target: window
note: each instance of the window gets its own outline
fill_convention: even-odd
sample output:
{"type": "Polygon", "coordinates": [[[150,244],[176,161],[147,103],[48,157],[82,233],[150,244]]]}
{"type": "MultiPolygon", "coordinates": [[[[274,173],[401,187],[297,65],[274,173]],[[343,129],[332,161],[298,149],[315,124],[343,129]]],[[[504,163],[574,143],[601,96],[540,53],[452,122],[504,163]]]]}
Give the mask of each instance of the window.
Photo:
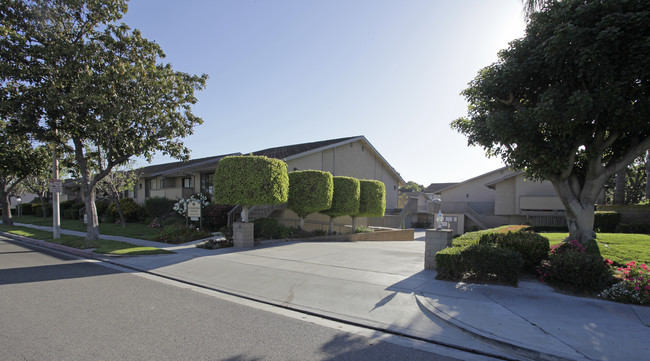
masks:
{"type": "Polygon", "coordinates": [[[182,178],[182,187],[185,188],[193,188],[192,179],[191,177],[186,177],[188,178],[182,178]]]}
{"type": "Polygon", "coordinates": [[[201,193],[205,194],[209,194],[211,197],[214,193],[213,192],[213,175],[212,173],[209,173],[205,174],[201,174],[200,177],[200,189],[201,193]]]}

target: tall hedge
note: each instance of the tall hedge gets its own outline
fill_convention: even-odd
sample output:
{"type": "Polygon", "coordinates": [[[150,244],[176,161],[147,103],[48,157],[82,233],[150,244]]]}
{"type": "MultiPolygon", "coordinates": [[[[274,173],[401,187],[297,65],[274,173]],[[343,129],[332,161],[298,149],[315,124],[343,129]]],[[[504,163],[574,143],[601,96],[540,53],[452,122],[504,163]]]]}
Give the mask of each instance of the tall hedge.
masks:
{"type": "Polygon", "coordinates": [[[289,191],[287,207],[293,211],[301,218],[300,223],[301,230],[304,219],[307,215],[327,209],[331,207],[334,188],[333,178],[331,173],[322,171],[312,170],[296,171],[288,173],[289,179],[289,191]]]}
{"type": "Polygon", "coordinates": [[[386,190],[383,182],[375,180],[360,180],[360,193],[359,212],[354,216],[367,217],[379,217],[383,216],[385,212],[386,196],[386,190]]]}
{"type": "Polygon", "coordinates": [[[330,208],[319,212],[332,217],[336,217],[357,214],[359,210],[360,194],[360,184],[359,180],[351,177],[339,176],[334,176],[333,179],[334,190],[333,191],[332,204],[330,208]]]}
{"type": "Polygon", "coordinates": [[[256,205],[266,205],[281,204],[287,202],[289,181],[286,163],[278,159],[259,156],[230,156],[220,160],[214,176],[214,199],[216,204],[240,204],[249,206],[256,205]]]}

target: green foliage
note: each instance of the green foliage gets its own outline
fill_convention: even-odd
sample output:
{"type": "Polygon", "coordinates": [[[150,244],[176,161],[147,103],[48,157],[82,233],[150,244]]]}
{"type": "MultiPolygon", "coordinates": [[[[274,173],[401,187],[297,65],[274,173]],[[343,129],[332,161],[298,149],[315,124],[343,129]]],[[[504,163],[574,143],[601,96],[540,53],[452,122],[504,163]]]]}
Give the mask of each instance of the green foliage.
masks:
{"type": "MultiPolygon", "coordinates": [[[[73,159],[66,159],[80,174],[86,199],[92,197],[96,185],[116,167],[127,162],[132,156],[141,156],[150,160],[156,151],[181,159],[188,159],[189,151],[180,140],[193,133],[194,126],[202,123],[201,119],[193,114],[191,107],[197,100],[194,93],[205,86],[207,75],[198,76],[176,71],[168,64],[162,63],[164,53],[158,44],[144,38],[140,32],[118,22],[127,8],[126,0],[97,2],[44,0],[24,2],[20,1],[3,3],[3,20],[0,24],[0,31],[3,35],[0,50],[2,84],[12,88],[6,94],[13,106],[2,108],[15,110],[10,115],[22,129],[38,134],[45,140],[74,151],[73,159]]],[[[95,214],[89,214],[88,239],[97,239],[98,233],[95,214]]]]}
{"type": "Polygon", "coordinates": [[[399,191],[404,192],[422,192],[425,188],[424,186],[413,181],[408,181],[406,185],[400,188],[399,191]]]}
{"type": "Polygon", "coordinates": [[[168,243],[175,244],[179,244],[188,242],[204,238],[210,237],[212,235],[207,231],[203,230],[199,230],[196,228],[191,226],[189,227],[182,224],[172,224],[162,228],[158,236],[158,241],[168,243]]]}
{"type": "Polygon", "coordinates": [[[264,218],[260,219],[254,220],[254,239],[282,239],[291,237],[295,230],[294,228],[287,227],[279,224],[277,220],[272,218],[264,218]]]}
{"type": "Polygon", "coordinates": [[[594,229],[598,232],[610,233],[614,232],[620,223],[621,215],[620,213],[613,211],[596,211],[594,214],[594,229]]]}
{"type": "Polygon", "coordinates": [[[508,249],[482,244],[476,244],[466,247],[452,247],[442,250],[435,255],[438,274],[437,279],[445,279],[458,281],[462,280],[483,281],[493,281],[502,282],[513,285],[517,284],[519,273],[523,263],[523,259],[519,253],[508,249]]]}
{"type": "Polygon", "coordinates": [[[233,242],[232,240],[224,239],[212,238],[197,244],[196,246],[197,248],[212,249],[219,249],[223,248],[232,247],[233,246],[233,242]]]}
{"type": "Polygon", "coordinates": [[[571,250],[552,255],[549,260],[543,262],[539,272],[541,280],[567,291],[578,293],[594,294],[601,291],[607,287],[612,283],[612,277],[610,268],[599,255],[594,255],[577,251],[571,250]]]}
{"type": "MultiPolygon", "coordinates": [[[[38,203],[32,203],[31,205],[33,214],[38,217],[47,217],[51,216],[52,209],[48,204],[45,208],[45,210],[46,214],[44,215],[42,204],[38,203]]],[[[26,207],[30,205],[25,205],[26,207]]]]}
{"type": "Polygon", "coordinates": [[[620,223],[616,229],[616,233],[631,233],[646,234],[650,234],[650,224],[642,223],[629,223],[631,224],[624,223],[620,223]]]}
{"type": "Polygon", "coordinates": [[[451,126],[468,137],[468,144],[482,146],[488,155],[501,157],[508,166],[525,172],[530,178],[551,180],[567,208],[567,219],[574,224],[570,229],[580,241],[588,241],[591,234],[590,217],[582,217],[586,212],[590,212],[605,181],[650,147],[650,97],[650,81],[639,81],[650,77],[648,58],[640,55],[650,53],[650,2],[643,0],[608,0],[598,1],[564,0],[549,1],[542,11],[531,15],[524,38],[512,41],[507,49],[500,51],[498,61],[482,70],[463,93],[470,105],[467,117],[455,120],[451,126]]]}
{"type": "Polygon", "coordinates": [[[355,233],[373,233],[374,231],[372,228],[363,226],[359,226],[355,228],[355,233]]]}
{"type": "Polygon", "coordinates": [[[278,159],[258,156],[232,156],[221,159],[215,172],[214,181],[214,195],[215,203],[220,204],[265,205],[281,204],[287,202],[288,196],[289,181],[286,163],[278,159]]]}
{"type": "Polygon", "coordinates": [[[289,188],[287,208],[295,212],[299,217],[304,218],[308,215],[331,207],[334,187],[332,174],[328,172],[313,170],[307,170],[305,171],[296,171],[288,173],[289,181],[289,188]]]}
{"type": "Polygon", "coordinates": [[[203,222],[203,227],[211,231],[217,231],[223,227],[227,225],[228,213],[234,206],[228,205],[219,205],[213,204],[208,206],[202,210],[203,222]]]}
{"type": "Polygon", "coordinates": [[[321,211],[320,213],[333,217],[350,215],[354,215],[359,212],[360,194],[360,181],[352,177],[336,176],[333,177],[334,189],[332,200],[332,205],[329,209],[321,211]]]}
{"type": "Polygon", "coordinates": [[[152,197],[145,200],[144,207],[150,217],[159,218],[163,217],[163,216],[173,212],[173,208],[176,201],[168,199],[164,197],[152,197]]]}
{"type": "Polygon", "coordinates": [[[495,232],[481,235],[479,240],[479,244],[492,244],[498,247],[508,249],[519,253],[523,258],[523,268],[529,271],[533,271],[540,264],[542,260],[547,259],[550,248],[548,239],[536,233],[526,232],[515,232],[499,233],[495,232]]]}
{"type": "Polygon", "coordinates": [[[384,183],[376,180],[360,180],[360,191],[359,212],[354,216],[369,217],[379,217],[383,216],[385,212],[386,196],[386,192],[384,183]]]}
{"type": "MultiPolygon", "coordinates": [[[[138,222],[144,220],[143,214],[142,207],[135,202],[132,198],[124,198],[119,200],[122,211],[126,221],[129,222],[138,222]]],[[[117,208],[113,202],[109,207],[107,213],[115,219],[119,218],[119,214],[117,208]]]]}
{"type": "Polygon", "coordinates": [[[106,213],[111,203],[107,201],[103,200],[101,201],[96,201],[95,204],[96,209],[98,217],[103,217],[106,213]]]}

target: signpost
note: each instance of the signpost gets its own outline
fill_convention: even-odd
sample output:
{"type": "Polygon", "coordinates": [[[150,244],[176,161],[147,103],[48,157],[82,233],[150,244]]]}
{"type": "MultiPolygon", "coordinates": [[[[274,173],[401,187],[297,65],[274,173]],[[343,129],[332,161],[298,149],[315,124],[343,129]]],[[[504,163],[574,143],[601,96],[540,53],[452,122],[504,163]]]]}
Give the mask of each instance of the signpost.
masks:
{"type": "Polygon", "coordinates": [[[200,220],[200,227],[202,227],[201,210],[201,204],[197,201],[192,200],[194,201],[190,201],[187,205],[187,217],[194,221],[200,220]]]}
{"type": "Polygon", "coordinates": [[[49,189],[51,193],[63,193],[62,180],[58,179],[50,179],[49,183],[50,185],[49,189]]]}

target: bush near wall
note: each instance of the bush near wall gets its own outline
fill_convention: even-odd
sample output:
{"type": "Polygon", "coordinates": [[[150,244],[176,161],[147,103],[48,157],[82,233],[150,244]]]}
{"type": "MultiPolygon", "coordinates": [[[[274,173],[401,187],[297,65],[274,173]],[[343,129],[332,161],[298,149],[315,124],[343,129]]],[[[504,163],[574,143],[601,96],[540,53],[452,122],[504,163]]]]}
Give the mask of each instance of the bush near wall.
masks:
{"type": "Polygon", "coordinates": [[[360,180],[360,187],[359,210],[358,214],[355,216],[368,217],[379,217],[383,216],[385,212],[386,196],[386,192],[384,183],[376,180],[360,180]]]}
{"type": "MultiPolygon", "coordinates": [[[[33,214],[38,217],[43,217],[43,209],[41,204],[39,203],[32,203],[31,205],[33,214]]],[[[52,211],[48,204],[45,208],[46,213],[45,217],[46,217],[50,216],[52,211]]]]}
{"type": "Polygon", "coordinates": [[[321,211],[320,213],[333,217],[345,216],[350,215],[354,215],[359,212],[360,192],[360,181],[352,177],[336,176],[333,177],[334,191],[332,201],[332,205],[329,209],[321,211]]]}
{"type": "Polygon", "coordinates": [[[220,205],[212,204],[207,206],[202,210],[203,222],[203,226],[210,231],[218,231],[227,225],[228,215],[229,211],[234,207],[230,205],[220,205]]]}
{"type": "Polygon", "coordinates": [[[474,244],[467,247],[452,247],[439,251],[436,255],[436,259],[438,274],[437,279],[460,281],[466,280],[477,281],[493,281],[502,282],[513,285],[517,284],[520,269],[523,263],[523,258],[518,252],[492,245],[480,244],[474,244]]]}
{"type": "Polygon", "coordinates": [[[310,214],[324,210],[331,207],[334,188],[333,178],[331,173],[322,171],[312,170],[294,171],[289,173],[289,188],[287,208],[295,212],[299,217],[304,218],[310,214]]]}
{"type": "Polygon", "coordinates": [[[289,181],[286,163],[280,160],[261,156],[231,156],[220,159],[214,177],[214,195],[215,203],[222,204],[265,205],[281,204],[287,202],[288,196],[289,181]]]}
{"type": "Polygon", "coordinates": [[[550,250],[549,240],[545,237],[536,233],[519,231],[513,232],[509,231],[506,233],[498,232],[482,234],[479,240],[479,244],[490,244],[517,252],[523,257],[523,270],[533,272],[542,261],[547,258],[550,250]]]}
{"type": "Polygon", "coordinates": [[[172,200],[162,197],[152,197],[145,200],[144,207],[146,210],[149,217],[156,218],[160,218],[172,212],[173,212],[173,208],[176,201],[172,200]]]}
{"type": "MultiPolygon", "coordinates": [[[[143,220],[146,215],[146,211],[131,198],[124,198],[119,200],[122,211],[126,221],[129,222],[138,222],[143,220]]],[[[115,219],[119,219],[119,213],[114,203],[111,203],[107,211],[108,215],[109,215],[115,219]]]]}
{"type": "Polygon", "coordinates": [[[598,232],[606,233],[610,233],[615,232],[620,222],[621,218],[621,214],[617,212],[613,211],[595,211],[594,214],[594,229],[598,232]]]}

